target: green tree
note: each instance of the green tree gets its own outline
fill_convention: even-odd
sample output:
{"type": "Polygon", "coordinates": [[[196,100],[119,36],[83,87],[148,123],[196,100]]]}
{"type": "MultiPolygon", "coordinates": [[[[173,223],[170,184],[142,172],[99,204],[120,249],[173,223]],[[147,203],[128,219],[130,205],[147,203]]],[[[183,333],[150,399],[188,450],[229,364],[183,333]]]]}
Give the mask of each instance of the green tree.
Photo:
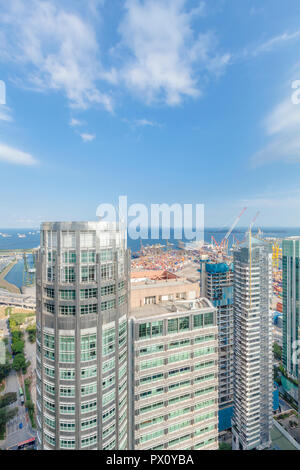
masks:
{"type": "Polygon", "coordinates": [[[18,413],[18,408],[9,409],[5,407],[4,407],[0,409],[0,434],[1,438],[3,438],[5,434],[5,431],[6,423],[15,417],[18,413]]]}
{"type": "Polygon", "coordinates": [[[24,347],[24,341],[20,340],[15,340],[17,341],[12,342],[12,349],[15,354],[19,353],[23,353],[24,347]]]}
{"type": "Polygon", "coordinates": [[[17,400],[17,394],[14,392],[9,392],[7,393],[1,397],[0,398],[0,408],[3,408],[13,403],[17,400]]]}
{"type": "Polygon", "coordinates": [[[0,365],[0,382],[2,382],[9,374],[11,370],[11,366],[8,362],[5,364],[0,365]]]}
{"type": "Polygon", "coordinates": [[[232,450],[232,448],[230,444],[224,442],[220,442],[219,445],[219,450],[232,450]]]}
{"type": "Polygon", "coordinates": [[[36,325],[29,325],[26,330],[28,332],[29,340],[32,344],[33,343],[36,341],[36,325]]]}
{"type": "Polygon", "coordinates": [[[14,370],[18,371],[22,370],[24,374],[25,373],[29,364],[26,360],[24,354],[22,353],[18,353],[14,358],[13,363],[12,365],[14,370]]]}
{"type": "Polygon", "coordinates": [[[281,361],[282,359],[282,349],[275,341],[273,344],[273,349],[274,357],[277,359],[281,361]]]}

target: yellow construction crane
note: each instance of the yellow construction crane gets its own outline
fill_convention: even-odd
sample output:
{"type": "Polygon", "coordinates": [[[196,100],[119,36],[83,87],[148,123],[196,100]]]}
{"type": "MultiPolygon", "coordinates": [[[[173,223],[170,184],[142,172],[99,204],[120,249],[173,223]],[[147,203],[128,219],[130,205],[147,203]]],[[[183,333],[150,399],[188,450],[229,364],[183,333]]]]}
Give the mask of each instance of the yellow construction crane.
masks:
{"type": "Polygon", "coordinates": [[[272,254],[273,268],[278,270],[279,268],[279,260],[281,259],[282,255],[282,249],[278,241],[275,241],[272,246],[272,254]]]}

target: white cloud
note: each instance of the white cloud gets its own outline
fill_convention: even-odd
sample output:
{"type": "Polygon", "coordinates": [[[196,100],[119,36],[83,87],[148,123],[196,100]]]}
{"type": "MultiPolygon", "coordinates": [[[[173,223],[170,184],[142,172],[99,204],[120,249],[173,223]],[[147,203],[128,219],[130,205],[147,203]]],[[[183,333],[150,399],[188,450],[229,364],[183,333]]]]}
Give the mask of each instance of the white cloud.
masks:
{"type": "Polygon", "coordinates": [[[178,105],[185,96],[196,98],[201,95],[204,82],[210,74],[219,74],[229,62],[230,58],[229,54],[219,55],[216,51],[216,42],[215,35],[211,32],[196,34],[192,27],[192,22],[195,16],[202,14],[203,8],[186,11],[187,0],[126,0],[125,4],[126,14],[119,28],[126,57],[126,62],[120,73],[126,85],[132,90],[139,93],[149,103],[159,100],[171,105],[178,105]],[[126,55],[128,48],[130,52],[130,58],[126,55]]]}
{"type": "Polygon", "coordinates": [[[69,123],[70,126],[73,127],[81,126],[82,124],[82,122],[80,120],[73,118],[72,117],[69,123]]]}
{"type": "Polygon", "coordinates": [[[113,112],[114,105],[111,91],[108,87],[124,87],[139,94],[148,104],[159,101],[171,106],[179,104],[185,96],[195,98],[201,95],[209,77],[217,76],[227,67],[231,55],[218,53],[216,37],[212,31],[197,33],[193,27],[194,20],[204,15],[205,9],[205,1],[199,1],[194,8],[187,9],[188,0],[124,0],[124,14],[120,21],[119,31],[121,39],[117,46],[113,43],[109,49],[121,52],[117,57],[100,49],[97,34],[103,26],[103,19],[100,15],[105,0],[86,0],[83,5],[82,0],[12,0],[5,2],[0,0],[0,62],[12,61],[17,65],[14,82],[26,88],[44,92],[55,90],[65,94],[71,106],[84,109],[96,104],[104,106],[108,111],[113,112]],[[119,62],[117,66],[104,66],[104,61],[113,62],[115,58],[119,62]]]}
{"type": "Polygon", "coordinates": [[[272,162],[281,160],[292,163],[295,162],[300,162],[300,135],[299,131],[300,121],[300,105],[296,105],[292,103],[291,99],[287,99],[278,104],[266,118],[263,123],[266,134],[273,139],[268,144],[253,155],[251,161],[254,166],[261,166],[272,162]]]}
{"type": "MultiPolygon", "coordinates": [[[[93,26],[89,20],[81,18],[78,14],[65,10],[55,2],[32,0],[10,0],[10,2],[1,2],[1,13],[2,33],[5,39],[4,46],[0,54],[0,58],[7,60],[8,56],[17,63],[23,67],[22,78],[26,77],[27,81],[42,91],[50,90],[63,91],[66,95],[71,105],[85,109],[92,104],[101,104],[110,112],[113,108],[112,100],[109,94],[99,91],[96,82],[104,77],[104,81],[113,80],[113,72],[105,71],[101,65],[97,40],[93,26]]],[[[97,3],[92,1],[91,5],[97,3]]]]}
{"type": "MultiPolygon", "coordinates": [[[[300,106],[292,103],[291,98],[289,98],[280,103],[274,109],[266,119],[264,124],[268,134],[271,135],[278,134],[276,133],[280,132],[299,130],[300,124],[300,106]]],[[[292,88],[291,91],[292,94],[292,88]]]]}
{"type": "Polygon", "coordinates": [[[273,48],[292,40],[300,37],[300,30],[298,30],[291,33],[284,33],[280,35],[275,36],[257,46],[253,51],[253,55],[257,55],[264,52],[268,52],[272,50],[273,48]]]}
{"type": "Polygon", "coordinates": [[[96,136],[92,134],[84,133],[83,133],[79,135],[81,136],[81,137],[84,142],[90,142],[94,140],[96,136]]]}
{"type": "Polygon", "coordinates": [[[37,162],[33,156],[29,154],[9,146],[0,143],[0,161],[3,161],[12,164],[30,166],[37,164],[37,162]]]}
{"type": "Polygon", "coordinates": [[[282,208],[286,208],[288,213],[292,206],[294,208],[300,209],[300,187],[295,187],[293,188],[288,188],[287,190],[267,191],[263,193],[258,196],[248,198],[243,200],[242,203],[243,204],[250,208],[252,207],[260,210],[273,208],[274,209],[282,208]]]}
{"type": "Polygon", "coordinates": [[[11,111],[10,110],[7,106],[1,105],[0,106],[0,120],[8,122],[12,121],[11,111]]]}
{"type": "Polygon", "coordinates": [[[289,42],[300,38],[300,29],[292,32],[286,32],[272,37],[264,41],[258,42],[254,44],[249,45],[240,52],[234,55],[232,59],[232,62],[242,59],[254,58],[262,54],[270,52],[279,48],[277,47],[283,46],[289,42]]]}
{"type": "Polygon", "coordinates": [[[153,121],[151,121],[147,119],[137,119],[139,120],[135,120],[135,125],[139,127],[143,127],[147,126],[154,127],[160,127],[160,124],[157,123],[153,121]]]}

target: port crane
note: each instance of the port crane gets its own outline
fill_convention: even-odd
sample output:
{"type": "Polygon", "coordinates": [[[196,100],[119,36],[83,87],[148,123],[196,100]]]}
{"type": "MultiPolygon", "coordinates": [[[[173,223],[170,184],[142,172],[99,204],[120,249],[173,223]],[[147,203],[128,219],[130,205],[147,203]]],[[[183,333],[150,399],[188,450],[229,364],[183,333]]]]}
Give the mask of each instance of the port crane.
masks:
{"type": "Polygon", "coordinates": [[[245,236],[242,241],[237,240],[235,236],[236,243],[237,247],[240,243],[246,242],[245,241],[247,237],[251,233],[252,235],[252,230],[255,223],[260,214],[260,211],[258,211],[255,215],[250,224],[249,228],[246,233],[245,236]]]}
{"type": "Polygon", "coordinates": [[[234,229],[247,209],[247,207],[244,207],[241,212],[234,221],[223,239],[220,244],[218,244],[213,236],[212,237],[212,241],[215,245],[219,253],[226,254],[228,251],[228,244],[229,238],[234,229]]]}

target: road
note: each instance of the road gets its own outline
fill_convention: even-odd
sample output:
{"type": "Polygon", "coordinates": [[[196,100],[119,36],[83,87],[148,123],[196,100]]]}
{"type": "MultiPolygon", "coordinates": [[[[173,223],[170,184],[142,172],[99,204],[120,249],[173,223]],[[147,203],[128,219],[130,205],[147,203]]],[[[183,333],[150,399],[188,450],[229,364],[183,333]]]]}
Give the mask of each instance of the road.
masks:
{"type": "MultiPolygon", "coordinates": [[[[12,370],[10,374],[6,379],[6,387],[4,393],[13,392],[17,392],[17,402],[13,403],[8,407],[13,408],[18,407],[18,415],[7,423],[6,430],[6,438],[4,441],[0,441],[0,447],[5,449],[16,446],[19,443],[32,437],[35,437],[35,431],[32,429],[30,421],[27,412],[26,414],[25,406],[21,404],[21,400],[19,392],[20,383],[16,371],[12,370]],[[19,427],[21,422],[23,426],[21,430],[19,427]]],[[[11,353],[11,338],[9,335],[9,343],[8,348],[11,353]]],[[[33,355],[33,348],[30,348],[30,351],[33,355]]],[[[25,392],[24,387],[23,388],[23,392],[25,392]]]]}
{"type": "Polygon", "coordinates": [[[281,412],[293,409],[292,406],[280,397],[279,398],[279,403],[281,410],[281,412]]]}
{"type": "Polygon", "coordinates": [[[30,365],[28,371],[30,376],[31,382],[31,397],[34,404],[36,405],[36,351],[36,343],[30,343],[28,338],[28,334],[26,332],[25,335],[25,350],[26,358],[30,361],[30,365]]]}
{"type": "Polygon", "coordinates": [[[6,448],[12,447],[21,442],[35,436],[30,424],[28,417],[28,415],[25,410],[25,406],[21,404],[20,396],[18,391],[19,389],[19,382],[17,374],[15,371],[12,371],[6,381],[6,386],[5,393],[12,392],[17,392],[17,402],[10,405],[10,408],[18,407],[18,415],[7,423],[6,432],[6,440],[1,442],[1,447],[6,448]],[[20,423],[22,423],[23,427],[21,430],[19,427],[20,423]]]}

